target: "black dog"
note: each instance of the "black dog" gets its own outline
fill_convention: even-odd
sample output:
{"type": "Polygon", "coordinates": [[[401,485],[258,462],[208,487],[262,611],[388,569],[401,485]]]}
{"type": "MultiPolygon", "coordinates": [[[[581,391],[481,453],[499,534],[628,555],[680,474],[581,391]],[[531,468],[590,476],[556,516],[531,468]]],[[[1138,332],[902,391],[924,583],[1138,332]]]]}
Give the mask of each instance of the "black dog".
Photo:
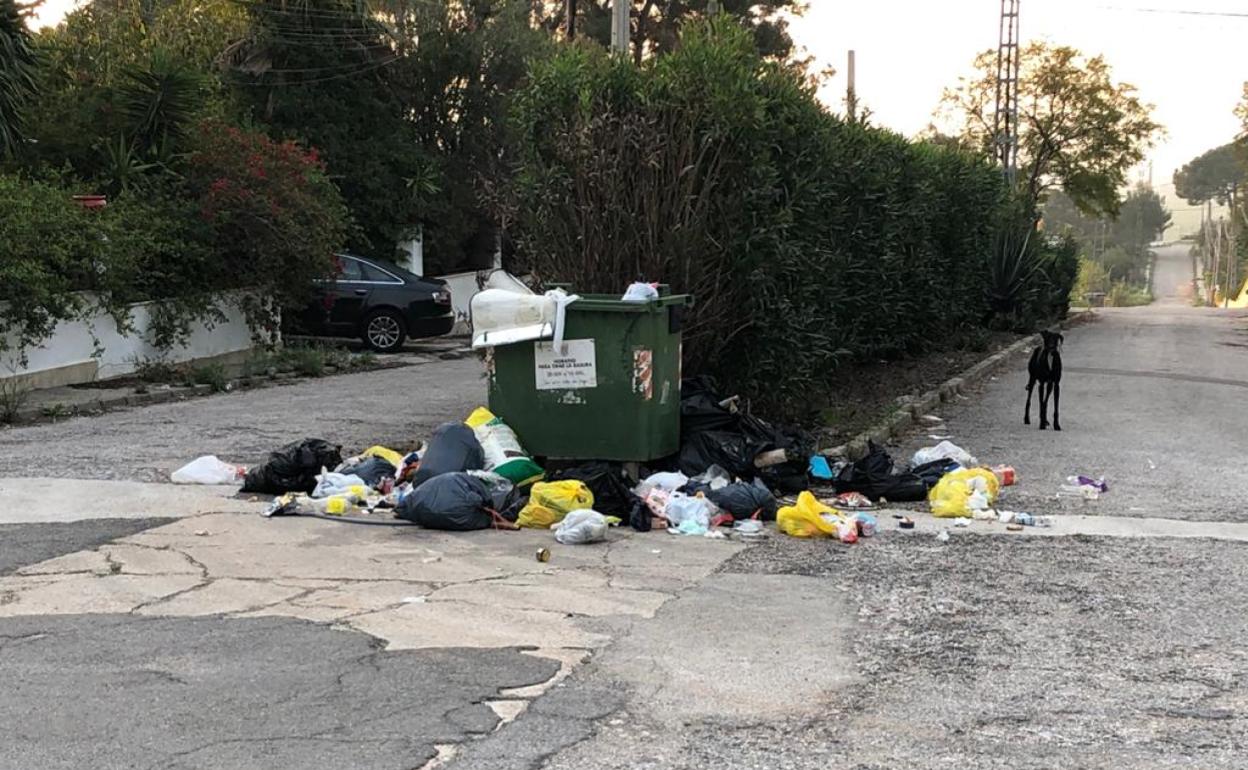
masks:
{"type": "Polygon", "coordinates": [[[1051,393],[1053,400],[1053,427],[1056,432],[1061,430],[1059,418],[1060,383],[1062,372],[1062,364],[1060,348],[1064,339],[1060,333],[1042,331],[1043,346],[1035,348],[1028,363],[1029,381],[1026,387],[1027,395],[1024,419],[1024,424],[1030,425],[1030,410],[1033,387],[1039,382],[1040,386],[1040,430],[1048,428],[1047,411],[1048,399],[1051,393]]]}

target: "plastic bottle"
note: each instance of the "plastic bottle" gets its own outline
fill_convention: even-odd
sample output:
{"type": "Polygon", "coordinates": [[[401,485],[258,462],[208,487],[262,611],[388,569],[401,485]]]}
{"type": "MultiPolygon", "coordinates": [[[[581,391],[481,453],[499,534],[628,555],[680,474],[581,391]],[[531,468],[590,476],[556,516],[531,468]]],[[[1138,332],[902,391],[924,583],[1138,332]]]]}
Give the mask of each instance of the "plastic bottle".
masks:
{"type": "Polygon", "coordinates": [[[1013,515],[1013,522],[1025,526],[1030,526],[1047,527],[1051,525],[1047,518],[1035,516],[1029,513],[1022,512],[1018,512],[1013,515]]]}

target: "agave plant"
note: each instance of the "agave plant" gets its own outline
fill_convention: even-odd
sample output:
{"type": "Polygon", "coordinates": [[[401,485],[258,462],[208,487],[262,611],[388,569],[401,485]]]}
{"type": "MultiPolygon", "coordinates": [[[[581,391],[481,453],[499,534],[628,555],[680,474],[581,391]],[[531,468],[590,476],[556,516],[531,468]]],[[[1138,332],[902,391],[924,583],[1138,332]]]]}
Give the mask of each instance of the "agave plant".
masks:
{"type": "Polygon", "coordinates": [[[28,8],[12,0],[0,0],[0,158],[13,155],[24,140],[23,127],[23,113],[25,106],[34,99],[37,89],[36,81],[37,57],[29,32],[25,24],[25,18],[28,8]]]}
{"type": "Polygon", "coordinates": [[[1043,278],[1041,252],[1032,217],[1013,215],[1004,218],[998,230],[988,264],[988,282],[985,290],[989,310],[995,318],[1016,321],[1033,306],[1043,278]]]}
{"type": "Polygon", "coordinates": [[[176,146],[178,140],[183,137],[202,106],[204,97],[203,79],[200,75],[172,57],[157,51],[145,66],[127,69],[125,82],[118,88],[118,106],[127,123],[127,135],[144,153],[165,147],[176,146]]]}

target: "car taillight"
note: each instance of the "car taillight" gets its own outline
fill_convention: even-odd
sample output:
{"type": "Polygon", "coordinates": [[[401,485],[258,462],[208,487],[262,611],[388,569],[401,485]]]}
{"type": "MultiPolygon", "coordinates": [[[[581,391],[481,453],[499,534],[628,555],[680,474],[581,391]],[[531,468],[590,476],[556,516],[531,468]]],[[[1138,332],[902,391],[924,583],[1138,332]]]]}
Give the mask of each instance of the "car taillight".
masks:
{"type": "Polygon", "coordinates": [[[447,305],[451,305],[451,295],[448,289],[441,289],[433,293],[434,301],[439,304],[447,305]]]}

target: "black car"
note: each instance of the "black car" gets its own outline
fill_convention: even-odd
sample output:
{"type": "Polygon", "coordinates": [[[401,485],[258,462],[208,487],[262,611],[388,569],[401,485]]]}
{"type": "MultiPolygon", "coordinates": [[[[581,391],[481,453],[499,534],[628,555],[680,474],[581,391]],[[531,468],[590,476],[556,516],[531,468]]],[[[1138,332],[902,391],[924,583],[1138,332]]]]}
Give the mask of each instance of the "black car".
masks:
{"type": "Polygon", "coordinates": [[[420,338],[443,335],[450,332],[455,322],[450,293],[443,280],[418,276],[388,262],[349,255],[337,255],[337,274],[333,279],[317,282],[312,298],[303,312],[293,319],[290,331],[318,336],[359,338],[378,352],[393,352],[399,350],[407,337],[420,338]]]}

